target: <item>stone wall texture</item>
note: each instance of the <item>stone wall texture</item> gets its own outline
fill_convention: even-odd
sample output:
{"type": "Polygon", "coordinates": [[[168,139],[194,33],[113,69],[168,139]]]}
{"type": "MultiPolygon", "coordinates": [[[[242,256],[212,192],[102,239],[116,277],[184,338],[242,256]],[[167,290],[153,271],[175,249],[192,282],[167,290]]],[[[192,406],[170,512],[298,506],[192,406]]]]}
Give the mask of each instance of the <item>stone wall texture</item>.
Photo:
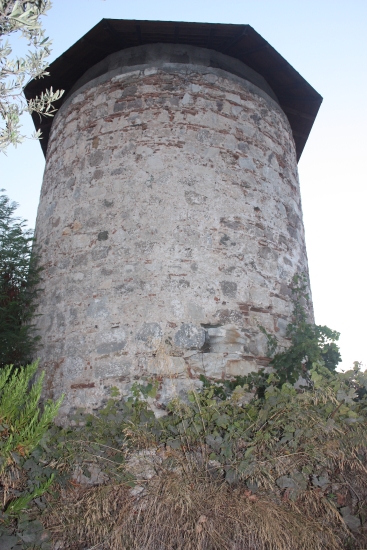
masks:
{"type": "Polygon", "coordinates": [[[137,379],[155,376],[160,380],[158,403],[198,385],[200,373],[215,378],[239,376],[268,365],[266,339],[258,327],[262,325],[286,346],[285,330],[292,313],[288,284],[295,272],[308,272],[295,150],[289,123],[276,101],[251,82],[221,70],[192,64],[167,62],[138,68],[130,67],[118,74],[95,78],[74,92],[59,111],[53,123],[37,221],[36,236],[45,269],[37,323],[43,341],[39,353],[46,374],[46,396],[53,397],[66,393],[61,416],[78,407],[97,408],[115,385],[125,395],[137,379]]]}

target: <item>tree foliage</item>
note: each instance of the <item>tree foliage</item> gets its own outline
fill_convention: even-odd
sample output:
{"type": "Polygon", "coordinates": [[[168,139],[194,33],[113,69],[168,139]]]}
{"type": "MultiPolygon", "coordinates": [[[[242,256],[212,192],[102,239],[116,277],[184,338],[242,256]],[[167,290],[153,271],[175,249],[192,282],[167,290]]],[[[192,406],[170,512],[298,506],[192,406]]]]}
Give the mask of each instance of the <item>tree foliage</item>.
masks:
{"type": "MultiPolygon", "coordinates": [[[[38,97],[27,102],[23,93],[23,89],[28,82],[35,78],[41,78],[49,74],[46,70],[48,65],[47,59],[50,53],[51,42],[45,35],[40,19],[51,7],[51,0],[0,0],[0,150],[5,151],[9,144],[17,145],[22,142],[25,136],[21,134],[20,123],[20,116],[25,112],[31,113],[35,112],[44,116],[52,116],[54,112],[53,103],[62,96],[62,91],[47,90],[38,97]],[[29,49],[25,57],[12,56],[12,47],[7,37],[18,33],[27,41],[29,49]]],[[[40,131],[33,135],[40,138],[40,131]]]]}
{"type": "Polygon", "coordinates": [[[0,195],[0,367],[9,364],[19,365],[27,363],[31,358],[39,337],[35,334],[32,319],[36,305],[36,298],[39,291],[37,285],[40,279],[40,269],[37,265],[37,258],[35,253],[32,249],[33,245],[33,235],[31,230],[25,228],[25,221],[13,215],[18,205],[10,201],[6,195],[0,195]]]}

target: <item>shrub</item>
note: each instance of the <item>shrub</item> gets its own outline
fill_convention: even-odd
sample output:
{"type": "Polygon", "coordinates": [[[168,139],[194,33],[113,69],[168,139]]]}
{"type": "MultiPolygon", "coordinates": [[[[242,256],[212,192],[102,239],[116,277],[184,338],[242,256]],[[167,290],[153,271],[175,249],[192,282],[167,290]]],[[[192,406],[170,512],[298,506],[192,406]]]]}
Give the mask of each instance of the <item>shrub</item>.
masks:
{"type": "Polygon", "coordinates": [[[310,379],[308,374],[314,363],[322,363],[329,371],[334,371],[341,360],[339,349],[337,343],[340,333],[327,327],[308,322],[305,305],[309,303],[309,296],[307,292],[308,285],[307,278],[304,274],[298,274],[293,277],[290,287],[292,292],[293,308],[293,321],[287,325],[286,335],[290,342],[290,346],[286,349],[275,354],[277,343],[274,337],[268,333],[264,328],[260,327],[268,338],[269,354],[273,357],[271,365],[277,373],[280,385],[286,382],[293,384],[297,382],[301,376],[306,382],[310,379]]]}

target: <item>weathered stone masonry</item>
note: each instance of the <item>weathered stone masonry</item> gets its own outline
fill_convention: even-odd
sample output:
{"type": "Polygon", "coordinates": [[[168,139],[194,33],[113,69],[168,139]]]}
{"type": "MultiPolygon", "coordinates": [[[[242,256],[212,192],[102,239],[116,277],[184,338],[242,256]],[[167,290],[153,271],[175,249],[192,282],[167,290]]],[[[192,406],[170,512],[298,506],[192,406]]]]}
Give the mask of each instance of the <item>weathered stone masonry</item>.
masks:
{"type": "Polygon", "coordinates": [[[268,364],[266,340],[259,328],[260,324],[285,344],[285,331],[291,312],[288,284],[295,272],[308,272],[294,141],[288,120],[265,83],[260,87],[241,76],[197,62],[209,55],[205,50],[172,44],[169,51],[182,56],[176,63],[167,61],[160,48],[139,47],[128,53],[130,60],[145,52],[155,51],[153,62],[146,58],[131,66],[123,65],[127,54],[110,56],[109,65],[96,70],[71,93],[53,121],[37,223],[36,234],[45,268],[38,326],[44,343],[39,355],[47,374],[47,395],[56,397],[65,391],[62,415],[77,406],[98,407],[114,385],[126,394],[135,380],[154,375],[160,377],[160,401],[197,385],[200,373],[217,378],[242,375],[268,364]]]}

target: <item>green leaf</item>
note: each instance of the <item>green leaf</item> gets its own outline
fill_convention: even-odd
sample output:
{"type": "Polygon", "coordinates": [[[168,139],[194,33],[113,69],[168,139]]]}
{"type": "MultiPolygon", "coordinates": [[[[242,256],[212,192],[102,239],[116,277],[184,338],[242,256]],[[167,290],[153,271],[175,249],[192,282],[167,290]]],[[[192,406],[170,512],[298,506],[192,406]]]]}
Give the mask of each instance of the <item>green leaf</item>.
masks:
{"type": "Polygon", "coordinates": [[[256,447],[254,446],[249,446],[246,450],[244,454],[245,459],[246,458],[250,458],[252,454],[253,454],[256,449],[256,447]]]}
{"type": "Polygon", "coordinates": [[[230,421],[230,417],[226,414],[222,414],[215,420],[216,424],[220,427],[225,428],[227,427],[230,421]]]}

